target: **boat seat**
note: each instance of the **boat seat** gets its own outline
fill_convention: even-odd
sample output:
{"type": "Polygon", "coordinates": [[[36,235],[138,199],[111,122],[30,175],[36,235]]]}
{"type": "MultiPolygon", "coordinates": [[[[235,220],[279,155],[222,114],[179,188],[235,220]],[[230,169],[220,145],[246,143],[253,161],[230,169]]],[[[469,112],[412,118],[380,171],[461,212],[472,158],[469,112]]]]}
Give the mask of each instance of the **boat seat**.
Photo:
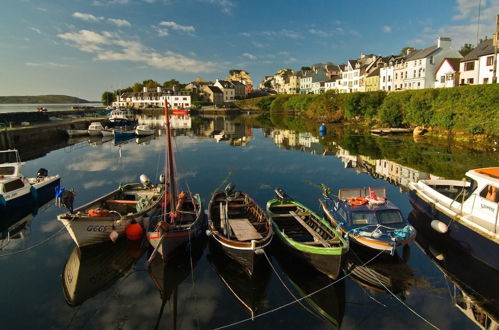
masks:
{"type": "Polygon", "coordinates": [[[263,238],[261,234],[257,232],[257,231],[247,218],[241,218],[237,219],[229,219],[228,222],[231,228],[232,232],[236,237],[240,241],[245,241],[261,239],[263,238]]]}

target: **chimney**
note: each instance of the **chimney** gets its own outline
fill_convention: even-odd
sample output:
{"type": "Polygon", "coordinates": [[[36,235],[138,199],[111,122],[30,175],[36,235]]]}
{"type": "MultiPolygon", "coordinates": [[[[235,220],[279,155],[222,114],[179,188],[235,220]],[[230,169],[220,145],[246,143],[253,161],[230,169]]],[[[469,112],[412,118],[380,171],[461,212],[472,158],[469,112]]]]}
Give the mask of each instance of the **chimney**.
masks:
{"type": "Polygon", "coordinates": [[[157,86],[157,93],[161,93],[162,90],[160,86],[157,86]]]}
{"type": "Polygon", "coordinates": [[[147,87],[144,86],[143,89],[143,93],[147,93],[148,91],[147,87]]]}
{"type": "Polygon", "coordinates": [[[451,38],[445,37],[439,37],[437,41],[437,44],[438,48],[450,48],[451,46],[451,38]]]}

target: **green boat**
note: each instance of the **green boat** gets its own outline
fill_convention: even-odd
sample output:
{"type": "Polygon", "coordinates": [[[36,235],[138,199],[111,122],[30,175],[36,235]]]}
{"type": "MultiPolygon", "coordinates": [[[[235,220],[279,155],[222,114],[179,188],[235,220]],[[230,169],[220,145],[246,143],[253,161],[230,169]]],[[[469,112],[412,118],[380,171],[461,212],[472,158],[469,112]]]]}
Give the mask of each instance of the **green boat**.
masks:
{"type": "Polygon", "coordinates": [[[349,249],[349,242],[342,237],[341,233],[332,228],[324,218],[320,217],[308,208],[287,195],[281,188],[275,190],[277,197],[267,202],[267,212],[272,221],[274,231],[280,240],[291,253],[311,265],[319,271],[331,278],[336,279],[339,275],[344,262],[345,256],[349,249]]]}

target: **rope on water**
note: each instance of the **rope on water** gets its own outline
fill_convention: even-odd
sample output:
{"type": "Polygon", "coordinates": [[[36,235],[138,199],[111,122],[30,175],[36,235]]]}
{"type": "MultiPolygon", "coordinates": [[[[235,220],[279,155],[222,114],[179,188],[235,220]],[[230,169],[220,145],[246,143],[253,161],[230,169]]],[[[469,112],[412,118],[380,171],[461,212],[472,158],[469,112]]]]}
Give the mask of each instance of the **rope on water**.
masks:
{"type": "MultiPolygon", "coordinates": [[[[384,289],[406,308],[426,323],[435,329],[440,329],[424,317],[418,313],[412,308],[409,306],[396,295],[387,287],[383,284],[381,280],[377,277],[375,273],[371,271],[369,267],[366,267],[367,271],[371,273],[371,274],[381,285],[384,289]]],[[[356,258],[360,261],[362,261],[358,256],[352,249],[351,251],[356,258]]]]}
{"type": "MultiPolygon", "coordinates": [[[[262,313],[255,316],[254,319],[267,315],[280,310],[289,306],[293,305],[293,304],[308,298],[319,292],[320,292],[328,288],[341,281],[350,275],[350,273],[346,273],[345,275],[332,282],[325,286],[309,294],[298,299],[285,304],[270,310],[262,313]]],[[[248,318],[238,321],[222,326],[215,328],[215,330],[227,328],[244,323],[245,322],[252,320],[252,318],[248,318]]],[[[384,252],[382,251],[362,265],[363,266],[367,265],[381,255],[384,252]]]]}
{"type": "MultiPolygon", "coordinates": [[[[277,271],[273,265],[270,259],[267,255],[267,254],[264,249],[263,252],[263,253],[268,263],[279,280],[284,287],[290,294],[295,300],[299,300],[298,299],[293,293],[286,285],[277,271]]],[[[316,314],[299,301],[297,302],[307,311],[313,315],[315,315],[316,314]]]]}

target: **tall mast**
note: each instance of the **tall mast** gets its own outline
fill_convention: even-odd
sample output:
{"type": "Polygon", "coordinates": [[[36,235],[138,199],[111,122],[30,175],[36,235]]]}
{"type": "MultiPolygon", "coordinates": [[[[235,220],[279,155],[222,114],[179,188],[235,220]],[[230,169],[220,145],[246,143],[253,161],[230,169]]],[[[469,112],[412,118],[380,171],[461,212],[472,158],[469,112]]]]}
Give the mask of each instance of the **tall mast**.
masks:
{"type": "Polygon", "coordinates": [[[167,153],[167,157],[165,169],[169,172],[165,176],[168,180],[169,184],[170,202],[170,213],[175,215],[176,211],[176,200],[175,181],[175,177],[173,159],[173,148],[172,144],[171,131],[169,119],[168,103],[167,96],[165,99],[165,125],[166,135],[167,153]]]}

